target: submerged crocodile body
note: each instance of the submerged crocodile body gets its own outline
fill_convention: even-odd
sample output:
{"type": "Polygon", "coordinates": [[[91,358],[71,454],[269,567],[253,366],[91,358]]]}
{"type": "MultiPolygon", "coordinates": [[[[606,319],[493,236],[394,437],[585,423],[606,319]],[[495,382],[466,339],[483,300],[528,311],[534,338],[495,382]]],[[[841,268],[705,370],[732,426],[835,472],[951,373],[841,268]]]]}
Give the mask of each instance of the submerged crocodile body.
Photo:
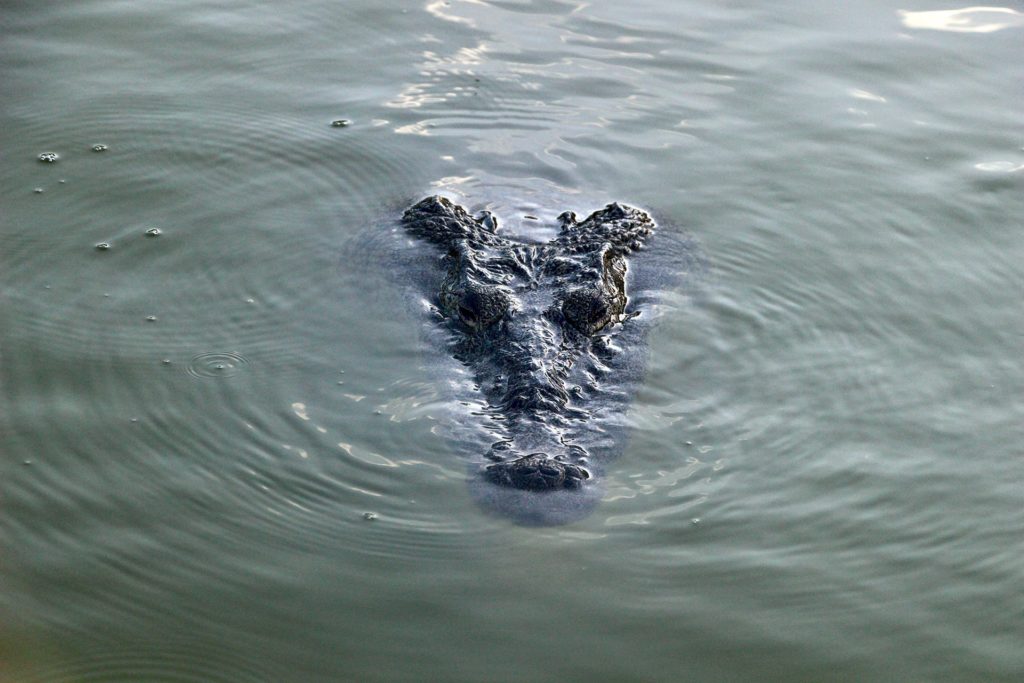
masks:
{"type": "Polygon", "coordinates": [[[437,323],[446,330],[449,352],[470,372],[492,440],[473,460],[476,497],[487,506],[516,517],[520,522],[542,524],[560,523],[581,517],[596,503],[593,487],[602,461],[620,447],[623,417],[639,377],[635,353],[624,353],[620,343],[631,347],[643,341],[643,324],[627,295],[627,260],[652,236],[656,224],[646,212],[614,202],[580,221],[571,211],[558,216],[559,234],[547,242],[528,242],[499,234],[497,219],[486,210],[476,217],[446,198],[432,195],[406,210],[401,221],[407,233],[435,245],[442,257],[429,293],[437,323]]]}

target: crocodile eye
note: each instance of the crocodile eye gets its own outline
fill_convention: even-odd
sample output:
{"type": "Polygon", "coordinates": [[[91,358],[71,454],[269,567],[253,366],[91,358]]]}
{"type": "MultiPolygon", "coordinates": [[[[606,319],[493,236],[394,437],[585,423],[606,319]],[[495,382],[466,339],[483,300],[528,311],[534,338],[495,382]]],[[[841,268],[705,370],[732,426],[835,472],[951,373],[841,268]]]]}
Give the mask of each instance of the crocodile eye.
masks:
{"type": "Polygon", "coordinates": [[[460,317],[466,322],[470,324],[475,324],[477,319],[477,315],[469,308],[463,305],[459,305],[458,310],[460,317]]]}
{"type": "Polygon", "coordinates": [[[570,324],[580,331],[586,334],[593,334],[607,325],[612,320],[612,313],[609,299],[601,290],[588,288],[573,291],[563,300],[562,307],[563,314],[570,324]]]}
{"type": "Polygon", "coordinates": [[[491,325],[505,314],[511,304],[508,295],[499,289],[493,288],[487,289],[468,289],[462,296],[456,306],[456,312],[463,323],[472,328],[481,328],[491,325]]]}
{"type": "Polygon", "coordinates": [[[596,324],[608,316],[608,307],[604,299],[594,299],[591,304],[588,319],[591,324],[596,324]]]}

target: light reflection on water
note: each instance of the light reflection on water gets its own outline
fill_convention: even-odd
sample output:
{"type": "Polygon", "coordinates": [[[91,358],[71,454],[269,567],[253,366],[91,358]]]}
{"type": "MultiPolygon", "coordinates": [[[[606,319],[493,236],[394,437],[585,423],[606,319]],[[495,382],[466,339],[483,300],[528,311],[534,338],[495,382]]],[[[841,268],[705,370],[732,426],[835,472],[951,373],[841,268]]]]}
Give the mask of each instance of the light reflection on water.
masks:
{"type": "Polygon", "coordinates": [[[961,9],[945,10],[917,11],[899,10],[904,25],[908,28],[970,33],[989,33],[1012,27],[1024,26],[1024,14],[1008,7],[970,7],[961,9]]]}

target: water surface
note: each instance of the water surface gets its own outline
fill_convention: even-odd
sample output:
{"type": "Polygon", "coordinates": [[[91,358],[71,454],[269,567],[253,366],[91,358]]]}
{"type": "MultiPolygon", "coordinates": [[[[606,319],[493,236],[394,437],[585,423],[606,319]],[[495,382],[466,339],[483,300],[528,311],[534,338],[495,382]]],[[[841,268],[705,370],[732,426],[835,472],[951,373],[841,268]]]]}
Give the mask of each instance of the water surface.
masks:
{"type": "Polygon", "coordinates": [[[8,2],[0,47],[0,679],[19,681],[338,681],[1019,680],[1024,674],[1024,513],[1022,269],[1024,28],[1020,9],[858,0],[852,3],[528,2],[471,0],[391,2],[8,2]],[[563,209],[585,213],[615,199],[651,209],[668,230],[696,238],[708,271],[671,294],[650,341],[647,377],[628,416],[633,432],[626,451],[608,470],[604,500],[589,518],[556,529],[523,528],[477,509],[465,483],[465,465],[434,428],[453,415],[408,308],[394,300],[406,274],[388,268],[394,218],[410,202],[434,191],[502,215],[510,227],[544,230],[563,209]]]}

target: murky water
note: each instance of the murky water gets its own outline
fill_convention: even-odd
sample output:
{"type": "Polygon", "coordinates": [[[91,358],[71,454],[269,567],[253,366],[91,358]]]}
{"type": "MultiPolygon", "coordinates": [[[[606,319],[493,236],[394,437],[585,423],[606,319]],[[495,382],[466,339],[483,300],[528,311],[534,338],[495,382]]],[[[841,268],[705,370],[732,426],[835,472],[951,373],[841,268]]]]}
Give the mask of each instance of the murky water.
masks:
{"type": "Polygon", "coordinates": [[[235,3],[231,2],[7,2],[0,42],[0,679],[15,681],[337,681],[1020,680],[1024,675],[1024,367],[1024,270],[1024,11],[1015,3],[979,10],[945,4],[487,1],[235,3]],[[590,517],[561,528],[524,528],[481,512],[467,491],[465,466],[433,428],[453,416],[408,308],[395,300],[407,274],[388,267],[391,221],[409,202],[437,191],[516,223],[531,213],[542,230],[565,208],[584,213],[616,198],[652,209],[668,229],[697,239],[707,273],[682,284],[650,338],[648,373],[629,415],[633,433],[625,454],[608,468],[604,500],[590,517]]]}

